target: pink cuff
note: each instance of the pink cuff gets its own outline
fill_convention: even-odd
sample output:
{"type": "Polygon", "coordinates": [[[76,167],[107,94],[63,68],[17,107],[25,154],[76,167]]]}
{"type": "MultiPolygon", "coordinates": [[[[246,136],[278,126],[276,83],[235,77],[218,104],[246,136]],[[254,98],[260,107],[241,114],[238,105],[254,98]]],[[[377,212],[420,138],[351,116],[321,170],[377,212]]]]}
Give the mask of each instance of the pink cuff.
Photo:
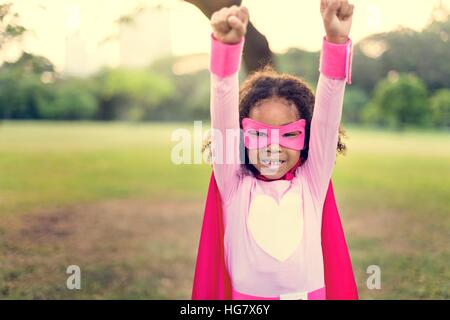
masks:
{"type": "Polygon", "coordinates": [[[216,75],[221,77],[225,77],[231,75],[239,70],[243,47],[245,41],[245,37],[242,38],[241,42],[234,44],[227,44],[223,43],[218,40],[211,33],[211,39],[212,43],[211,48],[211,52],[210,71],[216,75]]]}
{"type": "Polygon", "coordinates": [[[352,71],[352,60],[353,52],[352,41],[350,38],[345,44],[337,44],[327,41],[324,36],[323,43],[323,48],[321,53],[320,62],[320,67],[319,71],[326,76],[332,79],[346,80],[348,84],[352,83],[351,75],[352,71]]]}

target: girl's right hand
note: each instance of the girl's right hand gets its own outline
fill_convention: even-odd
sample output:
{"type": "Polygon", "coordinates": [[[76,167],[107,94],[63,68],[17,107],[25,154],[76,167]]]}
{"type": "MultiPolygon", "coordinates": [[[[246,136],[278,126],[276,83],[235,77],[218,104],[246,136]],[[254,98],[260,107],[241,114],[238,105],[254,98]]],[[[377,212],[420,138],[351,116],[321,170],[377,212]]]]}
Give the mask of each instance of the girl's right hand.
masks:
{"type": "Polygon", "coordinates": [[[242,6],[239,7],[235,5],[234,6],[228,7],[223,8],[218,11],[214,12],[211,18],[211,25],[213,29],[213,34],[216,39],[224,43],[229,44],[235,44],[239,43],[246,34],[249,17],[249,13],[247,8],[242,6]]]}
{"type": "Polygon", "coordinates": [[[324,24],[326,32],[326,37],[328,41],[335,43],[344,44],[348,39],[349,35],[352,24],[353,13],[354,9],[354,5],[349,4],[347,0],[321,0],[320,9],[324,24]]]}

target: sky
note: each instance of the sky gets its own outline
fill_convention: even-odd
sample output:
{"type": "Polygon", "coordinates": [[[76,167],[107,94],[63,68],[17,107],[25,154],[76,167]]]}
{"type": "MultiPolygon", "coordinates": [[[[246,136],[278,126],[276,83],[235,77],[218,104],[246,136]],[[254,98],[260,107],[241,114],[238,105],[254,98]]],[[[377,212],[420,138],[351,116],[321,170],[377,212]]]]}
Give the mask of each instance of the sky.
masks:
{"type": "MultiPolygon", "coordinates": [[[[95,49],[103,39],[117,33],[117,26],[114,22],[119,16],[132,12],[137,6],[162,4],[171,10],[170,32],[173,54],[180,55],[194,53],[209,52],[209,37],[211,30],[209,22],[196,7],[179,0],[12,0],[0,2],[12,2],[15,10],[21,15],[21,24],[33,31],[23,41],[21,48],[29,52],[47,57],[61,70],[65,62],[65,35],[72,33],[80,27],[80,18],[82,14],[83,29],[88,31],[83,33],[83,38],[89,46],[95,49]]],[[[319,50],[324,31],[319,10],[320,0],[243,0],[243,4],[249,9],[252,23],[268,38],[272,51],[283,53],[290,47],[296,47],[308,50],[319,50]]],[[[418,31],[424,28],[429,20],[432,9],[439,0],[350,0],[349,2],[355,5],[355,10],[352,30],[350,35],[355,42],[371,34],[393,30],[401,26],[411,28],[418,31]]],[[[110,42],[103,46],[102,60],[113,65],[117,59],[117,52],[112,49],[115,44],[110,42]]],[[[12,59],[17,51],[13,47],[6,55],[6,59],[12,59]]],[[[450,0],[442,0],[445,5],[450,9],[450,0]]],[[[150,34],[159,30],[148,30],[150,34]]]]}

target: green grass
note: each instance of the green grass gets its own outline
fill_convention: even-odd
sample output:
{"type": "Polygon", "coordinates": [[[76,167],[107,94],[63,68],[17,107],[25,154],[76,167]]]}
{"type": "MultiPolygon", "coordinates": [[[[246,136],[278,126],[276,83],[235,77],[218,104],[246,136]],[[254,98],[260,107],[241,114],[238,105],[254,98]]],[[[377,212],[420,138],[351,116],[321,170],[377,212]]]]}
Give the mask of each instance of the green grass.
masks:
{"type": "Polygon", "coordinates": [[[347,199],[353,211],[371,208],[377,210],[386,210],[406,213],[415,218],[433,217],[440,219],[439,224],[449,228],[450,188],[450,134],[439,132],[433,134],[429,133],[411,132],[402,134],[373,131],[353,130],[348,141],[349,149],[348,156],[338,158],[334,179],[338,187],[336,193],[347,199]]]}
{"type": "MultiPolygon", "coordinates": [[[[338,158],[333,178],[338,204],[346,232],[361,297],[365,299],[429,299],[450,298],[450,284],[448,231],[450,227],[450,134],[446,132],[418,131],[391,132],[353,127],[349,127],[347,140],[348,154],[338,158]],[[365,271],[369,265],[379,265],[382,271],[382,290],[368,290],[364,284],[368,276],[365,271]]],[[[192,129],[193,123],[149,124],[97,123],[4,122],[0,126],[0,218],[10,223],[31,212],[48,211],[72,205],[89,205],[112,199],[144,199],[150,203],[188,203],[203,201],[210,174],[209,165],[173,165],[170,160],[171,149],[176,143],[171,141],[171,133],[178,128],[192,129]]],[[[0,254],[0,297],[15,298],[188,298],[190,282],[201,219],[200,212],[179,220],[176,215],[187,210],[183,204],[171,218],[163,213],[150,221],[154,228],[150,246],[147,238],[139,238],[125,261],[97,261],[94,254],[86,271],[86,285],[84,291],[73,294],[54,284],[49,277],[47,282],[39,282],[36,278],[47,279],[42,266],[49,259],[60,261],[59,268],[69,262],[57,255],[66,249],[39,244],[14,247],[13,235],[9,235],[7,222],[0,224],[0,251],[4,249],[23,260],[33,255],[35,259],[19,268],[0,254]],[[170,268],[185,273],[172,278],[170,268]],[[176,288],[186,288],[175,293],[169,289],[176,288]],[[22,286],[26,282],[29,290],[22,286]]]]}
{"type": "Polygon", "coordinates": [[[46,208],[54,206],[89,202],[111,198],[135,196],[147,196],[158,198],[169,192],[180,197],[189,197],[200,192],[200,188],[206,184],[209,169],[208,165],[173,165],[170,159],[172,146],[177,143],[171,141],[171,132],[178,128],[190,128],[188,124],[154,125],[135,125],[123,123],[108,124],[86,123],[75,124],[71,123],[11,123],[5,122],[0,127],[0,215],[42,207],[46,208]]]}

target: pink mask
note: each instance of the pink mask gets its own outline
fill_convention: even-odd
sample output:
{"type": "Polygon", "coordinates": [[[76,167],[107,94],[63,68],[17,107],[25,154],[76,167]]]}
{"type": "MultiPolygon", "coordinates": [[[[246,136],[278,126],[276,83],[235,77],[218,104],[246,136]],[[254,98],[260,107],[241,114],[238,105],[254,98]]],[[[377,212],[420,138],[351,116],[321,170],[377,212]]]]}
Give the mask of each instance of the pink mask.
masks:
{"type": "Polygon", "coordinates": [[[301,119],[295,122],[282,126],[271,126],[254,120],[249,118],[243,118],[242,123],[244,134],[244,145],[249,149],[257,149],[265,147],[272,144],[279,144],[284,147],[299,151],[303,149],[304,145],[306,121],[305,119],[301,119]]]}

